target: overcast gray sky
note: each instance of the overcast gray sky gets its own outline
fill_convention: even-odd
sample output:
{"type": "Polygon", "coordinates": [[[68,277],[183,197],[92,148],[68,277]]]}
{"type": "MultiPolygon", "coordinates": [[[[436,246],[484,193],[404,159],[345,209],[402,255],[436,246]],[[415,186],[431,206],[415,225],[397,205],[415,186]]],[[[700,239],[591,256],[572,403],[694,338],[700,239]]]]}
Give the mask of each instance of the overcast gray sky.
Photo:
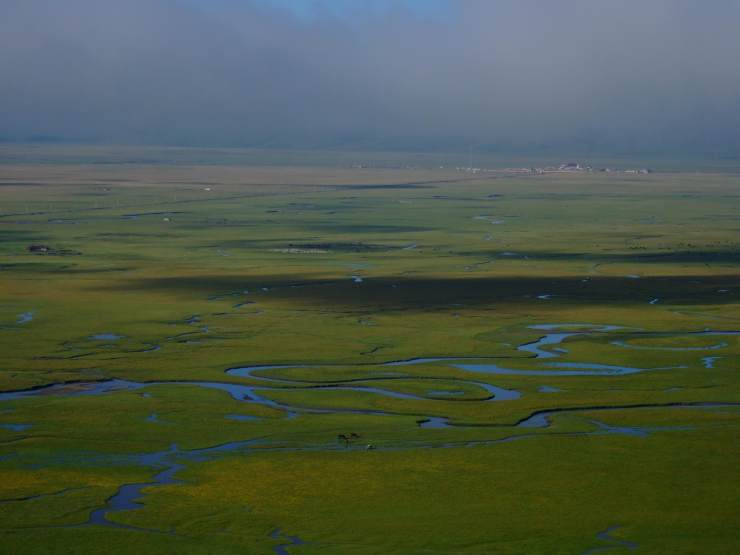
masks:
{"type": "Polygon", "coordinates": [[[688,151],[734,154],[740,147],[740,3],[734,0],[21,0],[0,0],[0,139],[9,140],[49,137],[78,141],[217,146],[466,148],[470,145],[512,150],[589,148],[605,152],[688,151]]]}

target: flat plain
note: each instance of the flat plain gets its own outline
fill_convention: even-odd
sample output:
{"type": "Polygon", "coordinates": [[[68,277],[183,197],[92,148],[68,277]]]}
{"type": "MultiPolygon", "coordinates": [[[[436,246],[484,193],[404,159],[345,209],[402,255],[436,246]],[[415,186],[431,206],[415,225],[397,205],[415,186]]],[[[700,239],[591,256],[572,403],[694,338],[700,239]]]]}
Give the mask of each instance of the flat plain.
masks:
{"type": "Polygon", "coordinates": [[[740,418],[740,176],[729,168],[665,171],[645,175],[592,172],[524,176],[502,171],[475,174],[437,167],[350,167],[330,158],[299,158],[292,166],[262,157],[245,164],[186,155],[164,164],[155,154],[106,156],[82,150],[78,156],[40,162],[6,155],[0,180],[0,552],[14,553],[114,553],[441,554],[736,553],[740,550],[738,469],[740,418]]]}

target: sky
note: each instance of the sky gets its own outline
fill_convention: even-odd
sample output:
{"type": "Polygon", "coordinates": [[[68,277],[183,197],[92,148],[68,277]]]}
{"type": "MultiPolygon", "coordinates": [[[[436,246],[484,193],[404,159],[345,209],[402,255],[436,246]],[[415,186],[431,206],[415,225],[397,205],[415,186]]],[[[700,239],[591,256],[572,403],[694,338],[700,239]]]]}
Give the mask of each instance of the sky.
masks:
{"type": "Polygon", "coordinates": [[[740,152],[740,2],[733,0],[77,0],[0,0],[0,141],[52,140],[101,143],[299,148],[460,149],[474,148],[519,152],[550,150],[610,153],[688,152],[737,156],[740,152]]]}

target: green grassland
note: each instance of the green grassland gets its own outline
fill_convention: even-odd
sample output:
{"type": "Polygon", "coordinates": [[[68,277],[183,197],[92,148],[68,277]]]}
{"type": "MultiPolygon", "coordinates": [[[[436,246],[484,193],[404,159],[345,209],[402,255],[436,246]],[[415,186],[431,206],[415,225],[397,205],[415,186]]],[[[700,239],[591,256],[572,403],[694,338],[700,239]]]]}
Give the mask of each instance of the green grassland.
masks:
{"type": "Polygon", "coordinates": [[[659,173],[518,175],[500,171],[473,175],[440,167],[421,154],[404,165],[399,155],[376,156],[374,168],[338,163],[339,155],[287,154],[283,165],[275,153],[64,149],[55,153],[4,149],[0,173],[0,362],[0,551],[8,553],[290,553],[424,554],[735,553],[740,552],[738,462],[740,458],[740,377],[740,261],[740,193],[738,175],[725,166],[700,165],[699,173],[658,160],[659,173]],[[142,485],[126,507],[116,506],[124,485],[142,485]],[[573,334],[548,344],[537,340],[554,332],[573,334]],[[529,427],[526,419],[539,413],[548,422],[529,427]],[[30,245],[49,246],[49,252],[29,252],[30,245]]]}

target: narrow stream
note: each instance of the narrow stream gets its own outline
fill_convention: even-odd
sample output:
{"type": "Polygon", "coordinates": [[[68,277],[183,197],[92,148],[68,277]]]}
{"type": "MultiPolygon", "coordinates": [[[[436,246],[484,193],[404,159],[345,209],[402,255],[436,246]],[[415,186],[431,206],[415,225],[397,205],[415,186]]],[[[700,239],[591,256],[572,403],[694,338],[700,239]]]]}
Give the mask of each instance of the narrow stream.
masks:
{"type": "Polygon", "coordinates": [[[279,528],[277,528],[270,533],[270,538],[279,541],[283,541],[287,540],[287,543],[282,543],[274,546],[273,550],[276,555],[290,555],[288,548],[296,546],[305,545],[306,542],[299,537],[286,534],[279,528]]]}
{"type": "MultiPolygon", "coordinates": [[[[124,391],[133,391],[160,385],[188,385],[227,392],[236,401],[257,404],[284,411],[289,419],[300,413],[345,413],[379,415],[393,414],[378,410],[319,408],[304,408],[274,401],[260,394],[271,391],[293,391],[328,390],[362,392],[395,399],[434,402],[441,406],[454,402],[500,402],[520,399],[521,392],[469,379],[407,375],[396,372],[369,377],[323,382],[268,377],[256,374],[273,370],[336,366],[340,364],[306,364],[297,363],[247,366],[228,369],[226,375],[257,381],[257,385],[208,381],[163,381],[141,382],[119,379],[58,383],[23,390],[0,392],[0,402],[51,395],[72,396],[96,395],[124,391]],[[488,394],[486,398],[469,399],[455,397],[459,390],[429,390],[430,397],[365,385],[370,381],[408,380],[465,384],[482,389],[488,394]]],[[[622,330],[626,328],[585,324],[544,324],[529,327],[547,333],[537,340],[519,346],[517,350],[529,353],[538,360],[539,369],[510,369],[489,362],[493,357],[427,357],[354,365],[369,368],[394,368],[443,362],[465,371],[496,375],[531,376],[619,376],[651,371],[687,368],[683,366],[644,368],[585,362],[556,362],[549,360],[560,356],[562,352],[546,350],[542,347],[559,345],[571,337],[622,330]]],[[[344,447],[329,443],[306,447],[271,446],[261,438],[227,443],[206,448],[182,451],[175,444],[160,452],[133,456],[135,464],[155,469],[155,475],[147,482],[124,484],[101,506],[90,513],[87,524],[137,529],[114,522],[111,517],[118,512],[138,509],[145,488],[180,483],[175,476],[189,462],[203,462],[226,453],[246,450],[260,442],[260,451],[279,450],[338,450],[344,447]]],[[[593,430],[582,432],[541,432],[551,425],[551,418],[557,414],[652,408],[694,408],[737,407],[740,403],[702,402],[668,403],[603,406],[557,407],[538,410],[512,425],[487,425],[492,428],[511,428],[520,432],[503,438],[453,442],[441,444],[426,441],[379,447],[384,449],[459,447],[486,445],[556,434],[565,435],[596,435],[621,434],[641,438],[654,432],[690,429],[683,427],[636,427],[614,426],[592,419],[593,430]]],[[[428,429],[487,426],[454,424],[445,416],[421,416],[417,423],[420,428],[428,429]]],[[[700,332],[650,333],[636,332],[637,337],[734,336],[740,332],[705,330],[700,332]]],[[[304,544],[303,540],[276,529],[269,537],[284,542],[274,547],[276,554],[287,554],[289,548],[304,544]]],[[[610,535],[614,527],[599,533],[599,538],[633,550],[634,544],[617,540],[610,535]]],[[[727,342],[703,347],[654,347],[659,349],[692,351],[723,348],[727,342]]],[[[123,337],[106,331],[89,337],[97,341],[115,341],[123,337]]],[[[28,429],[31,424],[1,424],[2,428],[18,432],[28,429]]],[[[244,421],[260,419],[249,415],[229,414],[225,418],[244,421]]],[[[618,340],[611,344],[632,348],[653,348],[618,340]]],[[[711,368],[720,357],[704,357],[701,361],[705,368],[711,368]]],[[[553,393],[561,390],[548,386],[540,386],[540,392],[553,393]]],[[[163,423],[155,412],[146,419],[151,423],[163,423]]],[[[188,320],[194,324],[201,321],[196,315],[188,320]]],[[[586,552],[616,548],[604,546],[586,552]]],[[[359,450],[359,445],[345,447],[359,450]]]]}
{"type": "Polygon", "coordinates": [[[639,544],[626,540],[622,540],[613,536],[612,533],[622,527],[618,525],[614,525],[596,534],[596,537],[600,540],[610,543],[614,545],[595,547],[585,551],[580,555],[591,555],[597,553],[614,549],[625,548],[632,551],[639,548],[639,544]]]}
{"type": "Polygon", "coordinates": [[[16,324],[21,325],[25,324],[32,321],[34,318],[35,311],[29,311],[23,313],[19,315],[16,321],[16,324]]]}

